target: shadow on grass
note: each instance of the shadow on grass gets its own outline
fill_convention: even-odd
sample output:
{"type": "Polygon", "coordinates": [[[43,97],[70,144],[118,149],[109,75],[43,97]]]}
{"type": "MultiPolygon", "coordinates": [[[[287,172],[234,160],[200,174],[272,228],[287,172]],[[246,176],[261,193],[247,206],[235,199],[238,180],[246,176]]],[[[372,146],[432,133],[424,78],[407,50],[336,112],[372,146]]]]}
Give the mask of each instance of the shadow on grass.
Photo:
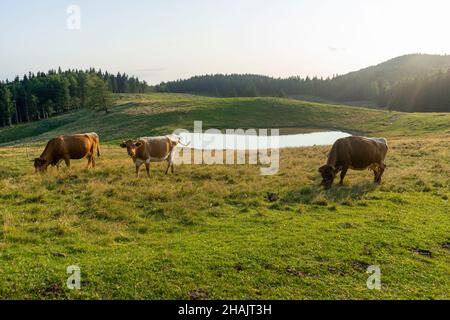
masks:
{"type": "Polygon", "coordinates": [[[347,186],[334,186],[330,189],[324,191],[327,198],[332,201],[338,202],[346,199],[359,200],[365,195],[375,190],[379,185],[369,181],[364,182],[353,185],[347,186]]]}
{"type": "Polygon", "coordinates": [[[128,103],[119,104],[110,109],[108,114],[113,113],[119,113],[127,109],[139,106],[140,104],[137,102],[126,102],[128,103]]]}
{"type": "Polygon", "coordinates": [[[331,202],[341,202],[348,199],[355,200],[359,200],[363,198],[363,196],[373,191],[377,188],[377,185],[372,182],[364,182],[353,185],[347,186],[339,186],[335,184],[331,189],[325,189],[318,185],[303,186],[303,187],[288,192],[282,200],[285,203],[296,203],[311,204],[319,195],[331,202]]]}
{"type": "Polygon", "coordinates": [[[15,178],[21,175],[19,169],[4,168],[0,168],[0,179],[15,178]]]}

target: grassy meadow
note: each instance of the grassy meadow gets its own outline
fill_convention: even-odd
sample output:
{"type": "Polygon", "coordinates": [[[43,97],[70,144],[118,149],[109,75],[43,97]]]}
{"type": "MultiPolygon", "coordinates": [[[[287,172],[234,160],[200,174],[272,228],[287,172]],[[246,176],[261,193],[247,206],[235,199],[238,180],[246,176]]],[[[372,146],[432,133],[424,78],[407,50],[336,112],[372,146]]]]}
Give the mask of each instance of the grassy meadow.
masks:
{"type": "Polygon", "coordinates": [[[128,95],[117,96],[117,106],[108,114],[80,110],[51,119],[0,130],[0,299],[189,299],[196,295],[206,299],[450,299],[450,205],[450,114],[412,114],[306,102],[280,98],[217,98],[170,94],[128,95]],[[320,178],[316,168],[325,163],[329,147],[281,149],[279,175],[261,177],[258,165],[181,165],[176,167],[174,175],[164,175],[165,163],[152,164],[151,177],[134,178],[134,165],[117,142],[137,136],[167,134],[178,128],[192,129],[194,120],[202,120],[205,128],[281,128],[281,133],[335,130],[389,138],[390,148],[386,162],[388,166],[380,186],[374,185],[372,173],[349,171],[344,186],[325,190],[319,187],[320,178]],[[59,134],[96,131],[102,139],[102,157],[97,160],[97,169],[85,170],[87,160],[74,161],[72,170],[51,170],[43,176],[35,174],[30,159],[39,156],[47,140],[59,134]],[[368,290],[366,268],[371,265],[380,265],[382,290],[368,290]],[[77,264],[81,269],[81,290],[68,290],[66,267],[77,264]]]}

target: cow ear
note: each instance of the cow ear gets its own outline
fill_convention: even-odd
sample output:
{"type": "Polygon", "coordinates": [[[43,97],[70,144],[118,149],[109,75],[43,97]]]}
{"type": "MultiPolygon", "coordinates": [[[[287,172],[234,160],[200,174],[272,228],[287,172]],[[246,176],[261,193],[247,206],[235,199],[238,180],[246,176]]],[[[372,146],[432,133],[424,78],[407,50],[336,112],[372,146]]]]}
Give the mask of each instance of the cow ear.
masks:
{"type": "Polygon", "coordinates": [[[125,148],[126,147],[126,143],[124,142],[123,141],[120,145],[120,147],[125,148]]]}
{"type": "Polygon", "coordinates": [[[142,142],[138,142],[134,144],[136,145],[134,146],[138,147],[141,147],[142,146],[142,142]]]}

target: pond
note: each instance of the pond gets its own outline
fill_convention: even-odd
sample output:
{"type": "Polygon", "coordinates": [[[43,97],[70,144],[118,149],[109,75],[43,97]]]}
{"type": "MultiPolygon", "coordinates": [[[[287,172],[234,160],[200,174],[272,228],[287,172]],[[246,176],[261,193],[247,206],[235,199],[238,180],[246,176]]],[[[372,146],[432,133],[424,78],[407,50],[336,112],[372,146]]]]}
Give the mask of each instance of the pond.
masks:
{"type": "Polygon", "coordinates": [[[312,133],[272,136],[269,130],[268,135],[242,134],[196,133],[183,133],[179,134],[183,143],[190,142],[189,148],[204,150],[250,150],[263,149],[286,148],[317,146],[332,145],[337,140],[351,135],[347,133],[339,131],[316,132],[312,133]]]}

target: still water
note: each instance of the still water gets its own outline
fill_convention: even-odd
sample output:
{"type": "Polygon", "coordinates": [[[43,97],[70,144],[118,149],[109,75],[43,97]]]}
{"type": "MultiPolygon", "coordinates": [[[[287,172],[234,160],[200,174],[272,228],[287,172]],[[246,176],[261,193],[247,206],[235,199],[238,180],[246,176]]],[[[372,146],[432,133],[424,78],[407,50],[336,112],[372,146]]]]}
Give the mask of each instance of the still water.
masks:
{"type": "Polygon", "coordinates": [[[181,139],[184,143],[190,142],[189,148],[208,150],[251,150],[262,149],[285,148],[303,147],[325,145],[332,145],[337,140],[351,135],[347,133],[339,131],[318,132],[303,134],[282,135],[276,136],[271,136],[270,130],[268,135],[254,135],[207,133],[180,133],[181,139]]]}

